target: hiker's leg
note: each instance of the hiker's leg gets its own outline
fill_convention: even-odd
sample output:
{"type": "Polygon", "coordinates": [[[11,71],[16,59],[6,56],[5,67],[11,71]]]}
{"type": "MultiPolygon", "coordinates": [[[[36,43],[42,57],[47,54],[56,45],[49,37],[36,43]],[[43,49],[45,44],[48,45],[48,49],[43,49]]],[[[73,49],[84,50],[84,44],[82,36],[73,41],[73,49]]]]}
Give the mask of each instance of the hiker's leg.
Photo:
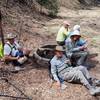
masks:
{"type": "Polygon", "coordinates": [[[88,52],[84,52],[86,51],[82,52],[79,53],[80,57],[77,63],[77,65],[83,65],[85,62],[87,58],[88,54],[88,52]]]}
{"type": "Polygon", "coordinates": [[[82,71],[78,70],[77,71],[74,67],[73,70],[69,71],[70,72],[65,73],[64,77],[66,81],[71,82],[80,82],[81,83],[89,90],[90,94],[94,96],[95,95],[96,95],[100,94],[100,88],[97,88],[91,85],[87,79],[84,75],[82,71]]]}
{"type": "Polygon", "coordinates": [[[73,53],[72,58],[73,58],[78,61],[76,61],[76,62],[78,66],[83,65],[87,58],[88,54],[88,52],[84,51],[80,51],[82,52],[73,53]]]}
{"type": "Polygon", "coordinates": [[[23,53],[25,56],[29,56],[29,55],[31,51],[31,50],[25,48],[23,49],[23,53]]]}
{"type": "Polygon", "coordinates": [[[76,67],[77,65],[77,63],[81,56],[79,52],[74,52],[76,53],[73,53],[71,58],[72,66],[76,67]]]}
{"type": "Polygon", "coordinates": [[[23,57],[24,56],[23,51],[20,51],[20,50],[16,52],[15,57],[23,57]]]}
{"type": "Polygon", "coordinates": [[[64,46],[65,44],[65,42],[63,42],[57,41],[57,44],[61,46],[64,46]]]}
{"type": "Polygon", "coordinates": [[[21,66],[23,64],[21,64],[16,60],[11,62],[13,63],[12,64],[15,66],[21,66]]]}
{"type": "Polygon", "coordinates": [[[76,68],[72,68],[72,70],[70,70],[70,71],[65,73],[64,76],[64,80],[65,80],[69,82],[73,82],[80,83],[84,84],[85,86],[88,85],[89,85],[89,83],[87,79],[84,75],[82,71],[81,71],[76,68]]]}
{"type": "Polygon", "coordinates": [[[83,74],[88,78],[86,79],[91,79],[91,77],[89,73],[89,72],[85,66],[77,66],[79,67],[75,67],[78,69],[83,72],[83,74]]]}

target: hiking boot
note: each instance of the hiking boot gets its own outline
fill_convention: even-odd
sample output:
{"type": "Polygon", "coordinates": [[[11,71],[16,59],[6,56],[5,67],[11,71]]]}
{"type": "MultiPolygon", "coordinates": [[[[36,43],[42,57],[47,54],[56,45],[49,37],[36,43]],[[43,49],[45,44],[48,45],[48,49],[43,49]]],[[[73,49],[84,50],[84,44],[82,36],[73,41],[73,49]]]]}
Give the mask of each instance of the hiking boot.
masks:
{"type": "Polygon", "coordinates": [[[96,88],[92,88],[89,90],[91,95],[93,96],[100,95],[100,88],[94,87],[96,88]]]}
{"type": "Polygon", "coordinates": [[[91,80],[93,83],[93,85],[98,86],[100,86],[100,80],[95,78],[92,78],[91,80]]]}
{"type": "Polygon", "coordinates": [[[96,86],[100,86],[100,80],[95,80],[94,83],[96,86]]]}

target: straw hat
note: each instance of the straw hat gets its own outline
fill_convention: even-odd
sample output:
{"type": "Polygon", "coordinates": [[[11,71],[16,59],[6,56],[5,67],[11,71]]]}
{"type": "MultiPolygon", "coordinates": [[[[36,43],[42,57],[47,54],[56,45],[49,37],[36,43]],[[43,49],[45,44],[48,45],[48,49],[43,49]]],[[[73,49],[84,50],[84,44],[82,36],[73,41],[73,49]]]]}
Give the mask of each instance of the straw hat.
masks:
{"type": "Polygon", "coordinates": [[[8,35],[7,33],[6,39],[12,39],[16,38],[16,35],[12,34],[13,33],[9,33],[8,35]]]}
{"type": "Polygon", "coordinates": [[[55,51],[60,51],[64,52],[65,51],[63,47],[61,46],[56,46],[55,51]]]}

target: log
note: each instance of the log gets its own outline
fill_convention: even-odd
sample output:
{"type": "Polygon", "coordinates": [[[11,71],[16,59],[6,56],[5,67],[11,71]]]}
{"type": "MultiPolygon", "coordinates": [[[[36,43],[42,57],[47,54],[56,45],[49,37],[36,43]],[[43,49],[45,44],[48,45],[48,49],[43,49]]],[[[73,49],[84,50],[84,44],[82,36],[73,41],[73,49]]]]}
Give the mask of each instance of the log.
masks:
{"type": "MultiPolygon", "coordinates": [[[[37,63],[38,64],[43,67],[45,67],[49,65],[49,61],[53,58],[54,54],[54,49],[56,45],[45,45],[39,48],[34,52],[33,57],[36,61],[37,63]]],[[[89,59],[93,58],[99,55],[96,53],[89,53],[88,58],[89,59]]]]}

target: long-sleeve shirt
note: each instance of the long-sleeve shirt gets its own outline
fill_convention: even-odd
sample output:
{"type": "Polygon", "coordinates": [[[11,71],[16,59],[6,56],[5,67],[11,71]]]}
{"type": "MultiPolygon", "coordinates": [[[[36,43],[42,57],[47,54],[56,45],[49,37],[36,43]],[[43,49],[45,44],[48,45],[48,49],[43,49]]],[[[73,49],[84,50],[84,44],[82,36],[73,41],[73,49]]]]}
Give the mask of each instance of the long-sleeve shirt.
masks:
{"type": "Polygon", "coordinates": [[[69,67],[69,65],[64,62],[67,60],[68,60],[64,54],[61,58],[56,58],[58,57],[54,56],[50,63],[51,63],[51,72],[55,81],[60,81],[58,75],[60,72],[69,67]]]}
{"type": "Polygon", "coordinates": [[[85,43],[86,45],[86,41],[82,39],[77,40],[79,41],[73,42],[70,38],[66,40],[66,44],[67,48],[68,51],[73,53],[74,52],[80,51],[80,47],[84,45],[85,43]]]}
{"type": "Polygon", "coordinates": [[[69,38],[67,40],[66,38],[65,44],[67,49],[66,50],[66,54],[68,58],[71,58],[73,53],[78,52],[80,51],[80,47],[86,44],[86,40],[84,40],[80,38],[78,41],[74,42],[69,38]]]}

